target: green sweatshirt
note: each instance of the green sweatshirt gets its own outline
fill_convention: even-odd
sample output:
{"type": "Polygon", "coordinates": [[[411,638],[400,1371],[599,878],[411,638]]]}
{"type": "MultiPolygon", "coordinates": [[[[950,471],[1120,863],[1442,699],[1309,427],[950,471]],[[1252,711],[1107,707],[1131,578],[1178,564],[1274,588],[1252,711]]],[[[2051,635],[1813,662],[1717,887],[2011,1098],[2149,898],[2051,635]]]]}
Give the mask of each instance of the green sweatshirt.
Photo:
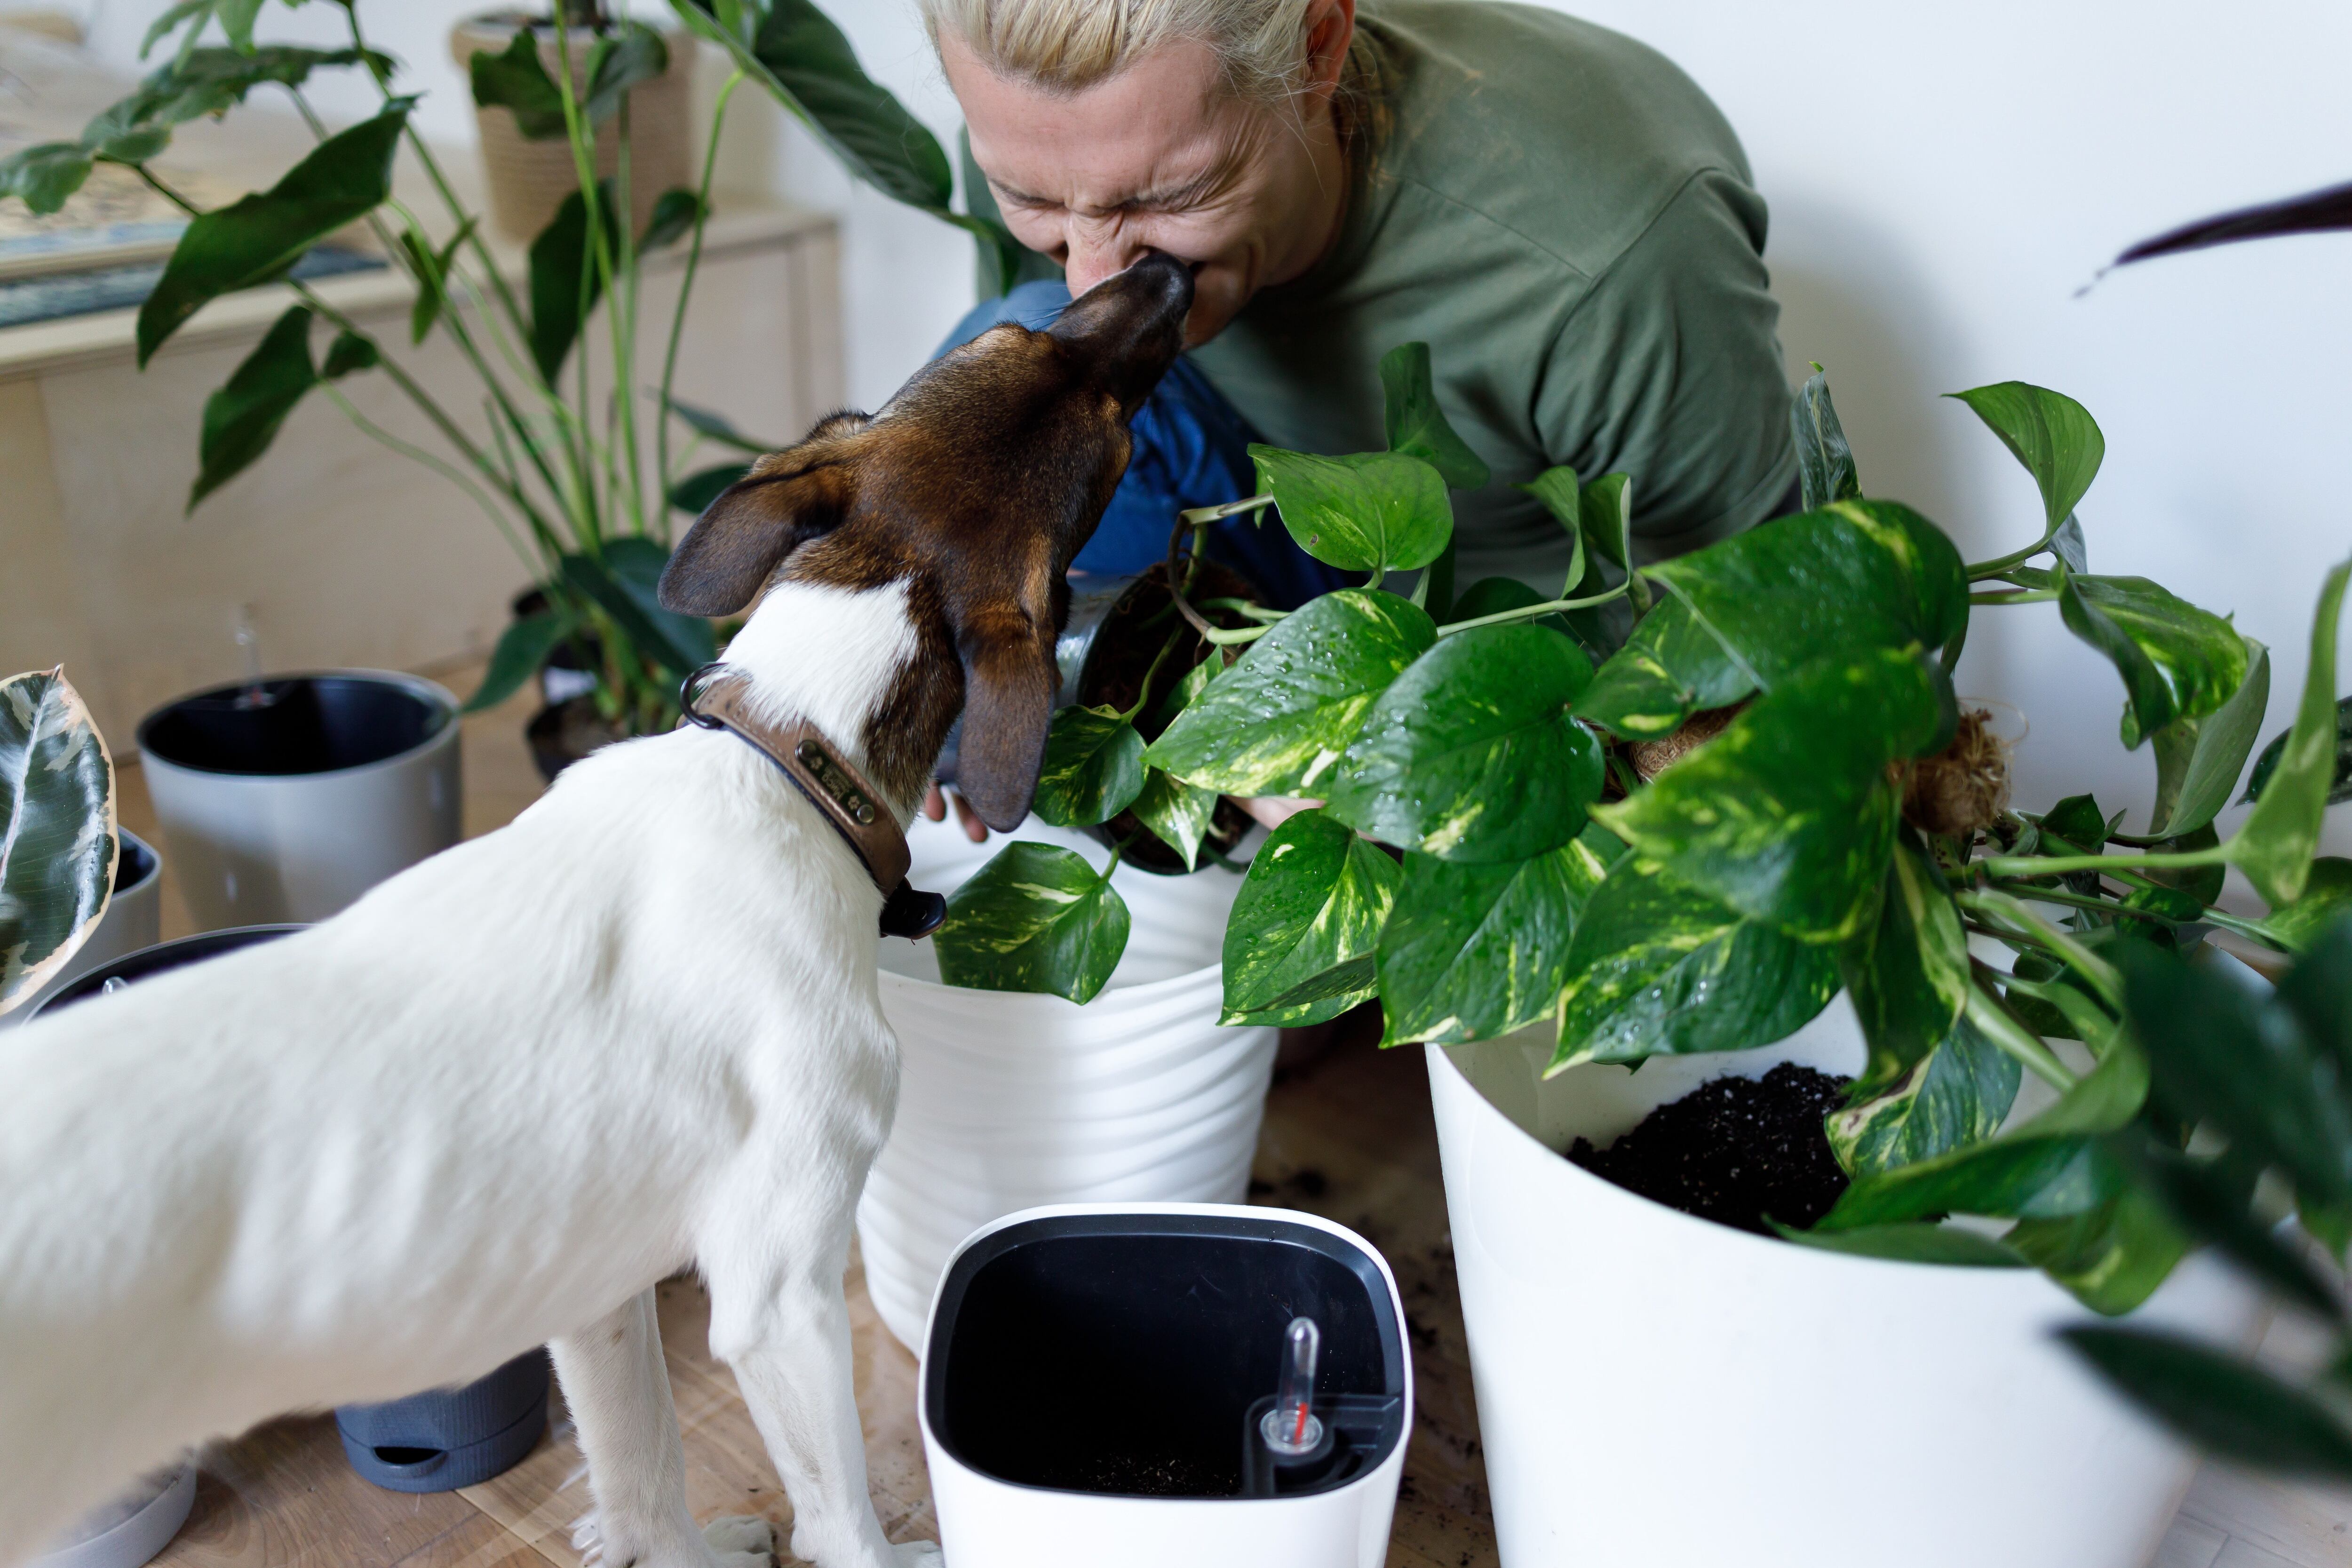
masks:
{"type": "Polygon", "coordinates": [[[1495,472],[1486,490],[1456,496],[1459,585],[1499,573],[1553,593],[1569,562],[1568,539],[1534,499],[1512,488],[1560,463],[1587,478],[1619,469],[1632,475],[1635,531],[1654,556],[1699,547],[1769,517],[1796,480],[1789,404],[1762,253],[1768,219],[1735,133],[1700,89],[1663,56],[1624,37],[1552,11],[1482,0],[1364,0],[1351,59],[1351,191],[1334,249],[1305,278],[1263,291],[1193,360],[1274,445],[1333,455],[1383,446],[1380,356],[1407,340],[1431,343],[1440,404],[1456,429],[1495,472]]]}

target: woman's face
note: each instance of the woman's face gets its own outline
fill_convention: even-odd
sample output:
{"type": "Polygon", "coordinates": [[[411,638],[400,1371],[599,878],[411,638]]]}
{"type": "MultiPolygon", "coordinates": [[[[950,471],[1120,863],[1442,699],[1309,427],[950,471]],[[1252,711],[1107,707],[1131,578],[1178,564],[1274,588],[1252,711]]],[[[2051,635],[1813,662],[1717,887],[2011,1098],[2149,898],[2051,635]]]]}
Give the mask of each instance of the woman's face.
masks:
{"type": "Polygon", "coordinates": [[[1228,90],[1212,50],[1193,41],[1165,45],[1119,74],[1076,94],[1057,94],[995,75],[953,36],[942,35],[940,50],[947,77],[965,112],[973,152],[1011,230],[1024,245],[1062,263],[1074,296],[1124,268],[1150,248],[1194,263],[1197,293],[1187,324],[1187,344],[1204,342],[1228,324],[1258,289],[1295,279],[1314,264],[1336,232],[1344,197],[1344,172],[1326,99],[1308,98],[1300,117],[1251,104],[1228,90]]]}

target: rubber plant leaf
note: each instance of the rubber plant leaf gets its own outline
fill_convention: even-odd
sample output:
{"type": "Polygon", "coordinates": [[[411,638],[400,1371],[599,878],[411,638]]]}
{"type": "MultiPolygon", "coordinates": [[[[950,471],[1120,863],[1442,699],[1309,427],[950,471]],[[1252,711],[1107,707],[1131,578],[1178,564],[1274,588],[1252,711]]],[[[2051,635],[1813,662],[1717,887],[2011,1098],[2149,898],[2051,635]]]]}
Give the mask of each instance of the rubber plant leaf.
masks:
{"type": "Polygon", "coordinates": [[[1144,785],[1129,808],[1159,838],[1181,857],[1188,872],[1197,868],[1200,847],[1212,822],[1220,795],[1213,790],[1189,784],[1157,768],[1146,770],[1144,785]]]}
{"type": "Polygon", "coordinates": [[[1601,790],[1606,768],[1597,737],[1570,716],[1570,705],[1592,678],[1592,667],[1574,643],[1540,626],[1506,625],[1476,628],[1440,640],[1381,694],[1331,777],[1327,794],[1331,816],[1368,837],[1446,859],[1488,864],[1511,864],[1557,848],[1575,838],[1601,790]]]}
{"type": "Polygon", "coordinates": [[[491,708],[507,700],[546,666],[547,660],[572,633],[575,626],[570,616],[559,610],[549,610],[511,620],[495,647],[481,683],[465,703],[461,711],[474,712],[491,708]]]}
{"type": "Polygon", "coordinates": [[[1118,711],[1110,708],[1071,705],[1055,711],[1049,726],[1044,758],[1037,782],[1034,809],[1044,821],[1057,826],[1091,826],[1106,821],[1129,807],[1144,785],[1143,741],[1133,725],[1118,711]]]}
{"type": "Polygon", "coordinates": [[[1799,942],[1738,913],[1648,863],[1634,858],[1617,865],[1586,902],[1571,941],[1551,1073],[1588,1061],[1636,1063],[1654,1055],[1684,1055],[1744,1049],[1781,1039],[1811,1020],[1839,990],[1834,954],[1823,946],[1799,942]]]}
{"type": "Polygon", "coordinates": [[[1420,458],[1436,468],[1448,487],[1475,491],[1488,484],[1491,470],[1454,431],[1439,405],[1434,390],[1430,348],[1426,342],[1413,342],[1398,345],[1382,356],[1378,368],[1384,391],[1386,436],[1389,450],[1420,458]]]}
{"type": "Polygon", "coordinates": [[[1900,802],[1888,765],[1929,748],[1942,720],[1935,679],[1916,655],[1883,649],[1822,664],[1787,679],[1734,719],[1722,732],[1624,800],[1592,808],[1592,815],[1681,879],[1740,912],[1809,941],[1843,941],[1862,929],[1886,875],[1900,802]]]}
{"type": "MultiPolygon", "coordinates": [[[[602,296],[603,269],[595,265],[590,240],[586,200],[576,188],[563,199],[555,216],[531,243],[528,255],[531,323],[530,346],[533,359],[543,376],[552,384],[576,341],[582,324],[602,296]]],[[[619,245],[616,207],[611,181],[599,183],[597,210],[609,250],[617,255],[619,245]]]]}
{"type": "Polygon", "coordinates": [[[1575,703],[1576,715],[1632,741],[1659,739],[1676,731],[1693,712],[1730,705],[1753,693],[1758,684],[1752,672],[1695,617],[1688,604],[1677,596],[1667,599],[1637,623],[1626,644],[1600,666],[1591,683],[1575,703]]]}
{"type": "Polygon", "coordinates": [[[899,201],[965,225],[968,221],[949,211],[954,184],[950,165],[936,137],[887,91],[866,77],[844,33],[812,0],[773,0],[749,37],[722,25],[715,13],[719,0],[671,0],[671,8],[690,28],[725,49],[734,63],[814,132],[853,174],[899,201]]]}
{"type": "Polygon", "coordinates": [[[1954,545],[1934,524],[1899,502],[1863,500],[1836,502],[1822,510],[1776,520],[1698,552],[1644,568],[1644,575],[1669,587],[1766,689],[1797,669],[1864,648],[1943,647],[1965,626],[1969,608],[1966,570],[1954,545]]]}
{"type": "Polygon", "coordinates": [[[1399,453],[1371,453],[1328,458],[1253,443],[1247,449],[1255,468],[1259,492],[1273,494],[1284,525],[1299,547],[1315,559],[1347,571],[1411,570],[1427,566],[1442,552],[1452,534],[1453,518],[1445,483],[1436,468],[1419,458],[1399,453]]]}
{"type": "Polygon", "coordinates": [[[2246,637],[2247,672],[2233,694],[2209,716],[2178,718],[2153,735],[2158,784],[2150,816],[2150,834],[2180,837],[2206,827],[2228,803],[2259,733],[2272,686],[2268,647],[2246,637]]]}
{"type": "Polygon", "coordinates": [[[1853,457],[1832,401],[1826,374],[1817,365],[1791,405],[1790,416],[1793,437],[1799,461],[1801,496],[1803,510],[1814,510],[1836,501],[1858,498],[1862,494],[1853,457]]]}
{"type": "Polygon", "coordinates": [[[2198,1447],[2251,1468],[2334,1479],[2352,1479],[2352,1435],[2329,1405],[2254,1365],[2179,1335],[2152,1330],[2101,1325],[2078,1325],[2059,1330],[2060,1335],[2115,1388],[2198,1447]]]}
{"type": "Polygon", "coordinates": [[[2104,434],[2084,406],[2064,395],[2022,382],[2006,382],[1947,395],[1969,405],[2033,478],[2044,504],[2046,528],[2042,544],[2052,542],[2093,483],[2105,458],[2104,434]]]}
{"type": "Polygon", "coordinates": [[[724,490],[750,474],[750,465],[737,463],[717,465],[698,470],[677,480],[667,493],[667,503],[674,510],[691,516],[698,516],[724,490]]]}
{"type": "Polygon", "coordinates": [[[2314,620],[2305,685],[2281,756],[2244,823],[2223,847],[2227,856],[2273,908],[2292,903],[2300,896],[2318,844],[2328,799],[2335,786],[2340,749],[2336,694],[2337,626],[2352,561],[2335,567],[2325,580],[2314,620]]]}
{"type": "Polygon", "coordinates": [[[528,140],[547,140],[567,133],[561,89],[543,66],[534,28],[520,27],[503,53],[478,49],[467,63],[473,100],[480,108],[504,107],[511,111],[519,133],[528,140]]]}
{"type": "Polygon", "coordinates": [[[1591,847],[1575,842],[1516,864],[1470,865],[1409,854],[1396,900],[1379,942],[1375,971],[1386,1021],[1382,1046],[1419,1041],[1447,1043],[1492,1038],[1528,1026],[1553,1013],[1564,982],[1578,914],[1607,872],[1591,847]]]}
{"type": "Polygon", "coordinates": [[[658,31],[634,21],[623,20],[614,31],[597,39],[588,54],[586,88],[583,107],[590,125],[599,124],[617,115],[632,88],[659,77],[669,68],[668,51],[658,31]]]}
{"type": "Polygon", "coordinates": [[[1145,762],[1191,784],[1242,796],[1273,794],[1315,796],[1359,731],[1379,696],[1437,638],[1427,614],[1402,598],[1375,590],[1345,588],[1318,596],[1253,643],[1241,659],[1213,680],[1147,750],[1145,762]]]}
{"type": "Polygon", "coordinates": [[[94,930],[110,896],[120,848],[111,758],[83,701],[58,668],[16,675],[0,683],[0,1014],[17,1006],[61,970],[94,930]]]}
{"type": "Polygon", "coordinates": [[[2055,574],[2062,616],[2069,630],[2111,659],[2124,681],[2127,699],[2121,723],[2122,742],[2130,750],[2180,719],[2200,719],[2218,710],[2244,686],[2250,656],[2246,641],[2227,621],[2184,601],[2146,578],[2080,576],[2061,565],[2055,574]]]}
{"type": "Polygon", "coordinates": [[[315,243],[377,207],[390,194],[391,164],[413,99],[394,99],[384,111],[320,142],[267,192],[192,218],[137,318],[138,363],[143,366],[161,344],[203,305],[222,294],[278,279],[315,243]]]}
{"type": "Polygon", "coordinates": [[[945,921],[932,935],[943,981],[953,986],[1052,994],[1083,1005],[1100,992],[1124,952],[1130,931],[1130,913],[1105,871],[1097,872],[1082,856],[1057,847],[1020,840],[1008,845],[948,898],[945,921]]]}
{"type": "MultiPolygon", "coordinates": [[[[2336,710],[2336,753],[2334,775],[2327,790],[2327,804],[2336,805],[2352,798],[2352,696],[2338,700],[2336,710]]],[[[2288,736],[2284,731],[2264,747],[2252,770],[2242,804],[2258,800],[2284,752],[2288,736]]]]}
{"type": "Polygon", "coordinates": [[[2352,182],[2273,202],[2242,208],[2196,220],[2133,245],[2119,255],[2113,265],[2117,266],[2210,247],[2269,237],[2352,229],[2352,182]]]}
{"type": "Polygon", "coordinates": [[[1274,832],[1255,856],[1228,921],[1223,948],[1223,1012],[1219,1022],[1297,1026],[1334,1018],[1370,994],[1374,987],[1373,957],[1381,929],[1389,917],[1402,871],[1388,856],[1318,810],[1297,813],[1274,832]]]}
{"type": "Polygon", "coordinates": [[[202,416],[199,475],[192,485],[185,510],[192,511],[205,498],[261,457],[295,405],[319,381],[308,343],[313,312],[299,304],[284,312],[225,384],[207,398],[202,416]]]}

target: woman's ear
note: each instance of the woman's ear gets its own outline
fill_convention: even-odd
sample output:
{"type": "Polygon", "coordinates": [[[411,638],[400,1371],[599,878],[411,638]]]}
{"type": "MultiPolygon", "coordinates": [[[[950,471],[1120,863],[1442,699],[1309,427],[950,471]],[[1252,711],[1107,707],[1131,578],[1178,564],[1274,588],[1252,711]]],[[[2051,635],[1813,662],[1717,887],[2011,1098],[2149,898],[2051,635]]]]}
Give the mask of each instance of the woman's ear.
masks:
{"type": "Polygon", "coordinates": [[[791,551],[838,525],[845,506],[849,479],[846,465],[832,462],[754,472],[723,490],[696,521],[673,552],[660,578],[657,595],[661,607],[676,613],[705,616],[731,616],[750,605],[791,551]]]}
{"type": "Polygon", "coordinates": [[[1014,830],[1030,812],[1060,679],[1053,657],[1051,619],[1042,623],[1015,605],[1004,603],[971,616],[957,629],[958,652],[963,668],[965,696],[956,787],[987,826],[1000,833],[1014,830]]]}

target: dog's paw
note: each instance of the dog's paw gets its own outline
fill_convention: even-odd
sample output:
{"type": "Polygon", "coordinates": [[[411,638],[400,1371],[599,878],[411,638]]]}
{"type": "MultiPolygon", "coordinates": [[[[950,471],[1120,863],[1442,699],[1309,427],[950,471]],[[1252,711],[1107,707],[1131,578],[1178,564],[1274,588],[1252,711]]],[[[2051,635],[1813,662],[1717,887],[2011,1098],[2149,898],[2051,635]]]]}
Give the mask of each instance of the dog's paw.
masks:
{"type": "Polygon", "coordinates": [[[717,1568],[774,1568],[774,1531],[768,1521],[758,1517],[729,1516],[716,1519],[703,1528],[703,1538],[715,1555],[717,1568]]]}
{"type": "Polygon", "coordinates": [[[891,1549],[893,1568],[945,1568],[942,1550],[938,1543],[929,1542],[911,1542],[894,1544],[891,1549]]]}

